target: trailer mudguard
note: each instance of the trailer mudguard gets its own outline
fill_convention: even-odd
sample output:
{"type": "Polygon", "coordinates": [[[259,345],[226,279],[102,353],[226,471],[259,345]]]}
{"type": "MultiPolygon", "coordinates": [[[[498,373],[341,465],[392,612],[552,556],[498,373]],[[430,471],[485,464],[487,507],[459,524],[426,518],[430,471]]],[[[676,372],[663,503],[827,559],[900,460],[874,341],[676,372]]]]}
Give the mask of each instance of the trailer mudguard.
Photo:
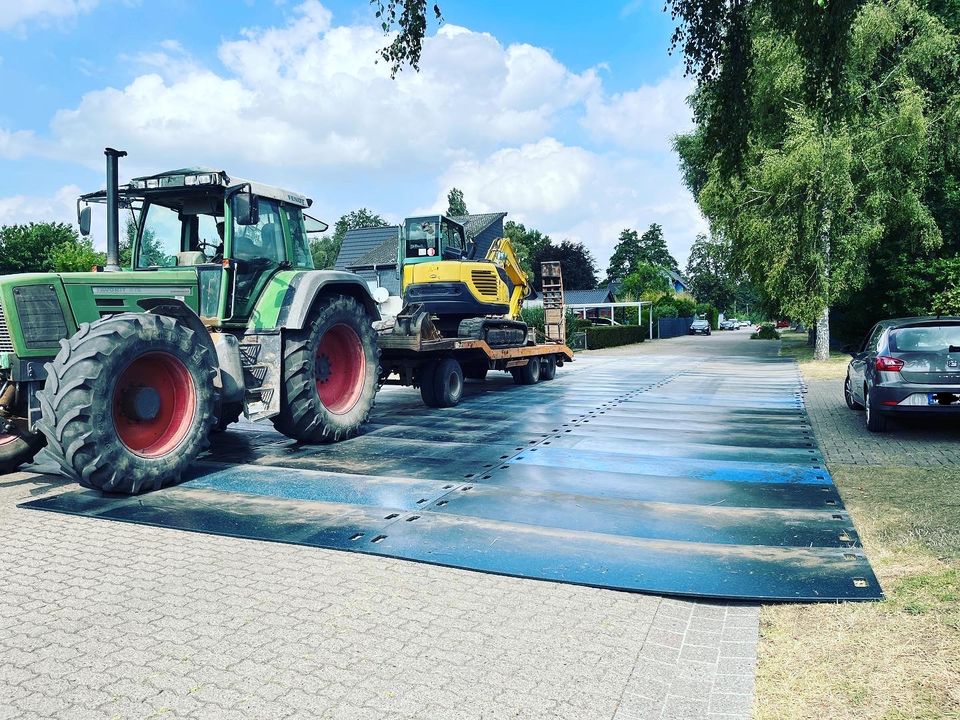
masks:
{"type": "MultiPolygon", "coordinates": [[[[317,298],[322,295],[339,294],[352,297],[362,304],[373,322],[380,319],[380,313],[365,281],[353,273],[330,270],[315,270],[295,273],[289,281],[276,309],[276,319],[273,327],[288,329],[302,329],[317,298]]],[[[270,309],[259,307],[270,295],[265,292],[253,315],[259,319],[259,324],[265,326],[270,309]]]]}

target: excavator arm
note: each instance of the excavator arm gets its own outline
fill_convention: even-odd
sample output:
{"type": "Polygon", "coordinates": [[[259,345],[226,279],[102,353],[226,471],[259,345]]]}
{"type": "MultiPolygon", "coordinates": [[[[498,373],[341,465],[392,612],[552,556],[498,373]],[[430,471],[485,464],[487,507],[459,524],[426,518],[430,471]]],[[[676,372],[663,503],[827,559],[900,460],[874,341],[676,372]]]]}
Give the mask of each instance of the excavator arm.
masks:
{"type": "Polygon", "coordinates": [[[486,255],[486,259],[504,270],[512,285],[509,300],[509,316],[514,319],[519,319],[524,299],[531,295],[533,291],[526,274],[523,270],[509,239],[505,237],[500,237],[492,243],[486,255]]]}

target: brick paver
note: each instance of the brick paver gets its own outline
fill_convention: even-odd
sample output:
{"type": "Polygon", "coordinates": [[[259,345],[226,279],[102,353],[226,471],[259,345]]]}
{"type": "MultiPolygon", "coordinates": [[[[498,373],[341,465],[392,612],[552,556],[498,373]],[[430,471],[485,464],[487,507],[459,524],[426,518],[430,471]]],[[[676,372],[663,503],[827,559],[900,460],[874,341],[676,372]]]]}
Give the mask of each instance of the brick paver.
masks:
{"type": "Polygon", "coordinates": [[[907,421],[892,424],[889,432],[878,434],[868,432],[865,426],[864,413],[848,409],[844,401],[842,380],[809,380],[806,402],[812,426],[829,469],[830,464],[931,466],[956,464],[960,426],[953,418],[911,418],[907,421]]]}
{"type": "MultiPolygon", "coordinates": [[[[74,487],[45,476],[22,473],[0,478],[0,720],[11,718],[430,718],[551,718],[636,720],[650,718],[746,718],[750,714],[758,627],[758,607],[687,601],[496,576],[376,557],[21,510],[16,502],[74,487]]],[[[707,338],[672,341],[671,354],[703,355],[707,338]]],[[[739,348],[733,337],[711,347],[739,348]]],[[[614,361],[591,356],[582,363],[614,361]]],[[[663,352],[652,343],[643,352],[663,352]]]]}

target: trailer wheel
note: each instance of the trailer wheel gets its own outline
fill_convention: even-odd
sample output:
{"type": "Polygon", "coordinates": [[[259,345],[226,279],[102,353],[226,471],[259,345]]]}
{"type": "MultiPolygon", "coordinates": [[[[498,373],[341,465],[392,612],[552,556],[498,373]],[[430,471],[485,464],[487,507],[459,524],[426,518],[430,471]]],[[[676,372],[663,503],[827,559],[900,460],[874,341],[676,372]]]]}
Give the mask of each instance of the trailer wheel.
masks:
{"type": "Polygon", "coordinates": [[[444,358],[436,363],[432,375],[432,394],[429,403],[424,396],[424,403],[432,407],[452,407],[457,405],[462,397],[464,380],[462,370],[457,360],[453,358],[444,358]]]}
{"type": "Polygon", "coordinates": [[[525,365],[511,369],[511,373],[516,384],[523,385],[531,385],[535,384],[540,380],[541,372],[541,365],[539,357],[531,357],[525,365]]]}
{"type": "Polygon", "coordinates": [[[422,402],[429,407],[437,407],[435,393],[435,380],[437,364],[436,360],[430,360],[421,365],[418,369],[417,376],[417,381],[420,387],[422,402]]]}
{"type": "Polygon", "coordinates": [[[489,368],[489,363],[486,361],[473,361],[475,362],[464,363],[462,366],[463,375],[466,379],[482,381],[486,378],[489,368]]]}
{"type": "Polygon", "coordinates": [[[219,392],[214,386],[215,366],[207,344],[190,328],[170,317],[146,313],[125,313],[82,325],[74,336],[61,342],[61,350],[48,366],[45,387],[37,394],[43,416],[37,427],[46,436],[47,448],[65,475],[84,486],[109,492],[133,494],[175,483],[205,447],[214,422],[219,392]]]}
{"type": "Polygon", "coordinates": [[[368,418],[374,403],[379,377],[379,351],[371,321],[362,305],[352,298],[338,295],[323,300],[315,307],[303,329],[287,331],[283,344],[281,406],[279,414],[272,419],[275,428],[284,435],[302,442],[313,443],[335,442],[353,436],[368,418]]]}
{"type": "Polygon", "coordinates": [[[540,372],[540,381],[549,381],[555,378],[557,366],[555,356],[551,355],[542,358],[540,372]]]}
{"type": "Polygon", "coordinates": [[[0,475],[12,472],[22,465],[31,462],[36,454],[44,446],[44,436],[38,432],[33,433],[0,433],[0,475]]]}

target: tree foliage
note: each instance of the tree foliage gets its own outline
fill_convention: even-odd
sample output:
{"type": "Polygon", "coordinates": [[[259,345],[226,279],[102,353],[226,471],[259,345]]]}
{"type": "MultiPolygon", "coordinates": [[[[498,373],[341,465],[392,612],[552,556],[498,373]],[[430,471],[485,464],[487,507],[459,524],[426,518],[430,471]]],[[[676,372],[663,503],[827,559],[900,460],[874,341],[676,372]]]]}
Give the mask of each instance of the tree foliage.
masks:
{"type": "Polygon", "coordinates": [[[632,270],[622,281],[620,291],[623,296],[637,299],[654,295],[669,294],[672,290],[670,283],[662,267],[641,261],[632,270]]]}
{"type": "MultiPolygon", "coordinates": [[[[941,245],[945,217],[937,218],[938,195],[954,208],[949,222],[955,223],[956,185],[953,181],[956,150],[949,149],[958,129],[957,74],[957,34],[918,0],[831,1],[823,6],[799,0],[724,3],[726,15],[735,10],[747,18],[743,27],[721,23],[691,45],[688,60],[700,81],[693,100],[697,129],[676,142],[685,179],[717,234],[730,240],[732,260],[745,269],[759,291],[777,313],[807,322],[820,321],[818,356],[825,352],[827,308],[850,303],[871,280],[871,256],[891,245],[923,255],[941,245]],[[730,109],[722,74],[746,58],[743,107],[730,109]],[[728,56],[734,46],[750,50],[734,59],[728,56]]],[[[702,29],[683,14],[686,23],[682,43],[702,29]]],[[[672,2],[674,8],[699,4],[672,2]]]]}
{"type": "MultiPolygon", "coordinates": [[[[384,34],[388,34],[396,28],[397,32],[390,44],[379,51],[380,57],[390,65],[391,77],[395,77],[405,64],[409,64],[413,69],[419,71],[419,62],[427,25],[428,0],[370,0],[370,4],[375,7],[375,17],[380,20],[384,34]]],[[[437,21],[442,23],[442,15],[439,5],[433,4],[433,12],[437,21]]]]}
{"type": "Polygon", "coordinates": [[[730,244],[719,239],[700,234],[692,245],[685,273],[693,295],[699,300],[719,308],[729,308],[733,303],[736,291],[736,287],[730,268],[730,244]]]}
{"type": "Polygon", "coordinates": [[[621,233],[610,260],[607,272],[607,282],[621,281],[638,270],[641,265],[652,265],[668,270],[677,270],[678,264],[669,251],[660,224],[653,223],[641,236],[636,230],[624,229],[621,233]]]}
{"type": "Polygon", "coordinates": [[[103,255],[95,252],[90,241],[81,239],[70,225],[62,223],[44,222],[0,227],[0,274],[39,272],[89,271],[92,266],[103,261],[103,255]]]}
{"type": "Polygon", "coordinates": [[[445,214],[448,216],[465,216],[469,214],[464,198],[463,191],[455,187],[450,190],[447,197],[449,203],[445,214]]]}
{"type": "Polygon", "coordinates": [[[554,245],[548,238],[548,243],[537,250],[531,259],[533,274],[534,287],[538,289],[542,286],[541,263],[549,261],[560,261],[564,290],[582,290],[596,288],[598,282],[596,266],[593,256],[583,243],[566,240],[554,245]]]}
{"type": "Polygon", "coordinates": [[[344,239],[348,230],[370,227],[386,227],[390,225],[383,217],[365,208],[361,208],[342,215],[334,225],[334,232],[330,234],[324,234],[310,242],[310,248],[316,269],[328,269],[333,267],[339,254],[344,239]]]}
{"type": "Polygon", "coordinates": [[[551,244],[551,238],[535,229],[527,229],[523,224],[508,220],[504,225],[504,236],[510,240],[521,266],[529,278],[540,278],[539,274],[534,272],[534,258],[545,248],[551,244]]]}

